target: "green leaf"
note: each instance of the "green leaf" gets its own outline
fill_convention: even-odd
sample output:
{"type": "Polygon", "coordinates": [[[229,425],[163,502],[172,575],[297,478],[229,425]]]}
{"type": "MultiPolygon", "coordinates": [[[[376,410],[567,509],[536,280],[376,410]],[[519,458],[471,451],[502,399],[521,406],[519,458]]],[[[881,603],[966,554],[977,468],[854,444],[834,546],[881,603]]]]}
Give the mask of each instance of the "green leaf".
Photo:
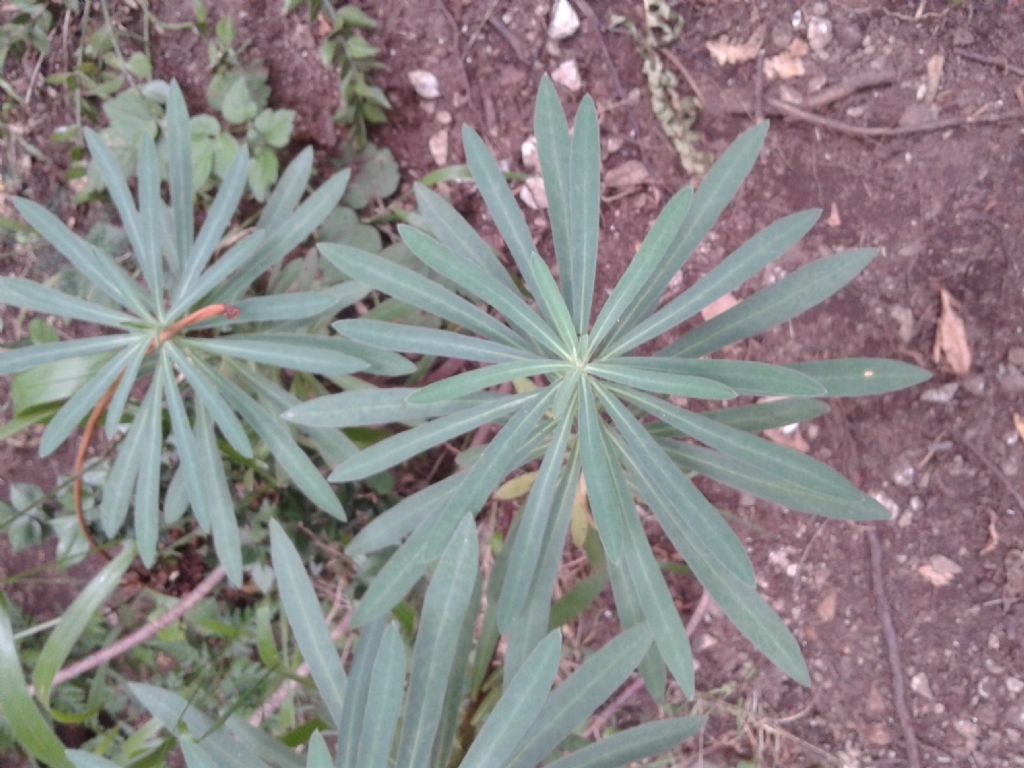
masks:
{"type": "Polygon", "coordinates": [[[284,148],[289,143],[294,125],[296,114],[294,110],[286,109],[265,109],[255,118],[254,127],[262,136],[266,143],[275,148],[284,148]]]}
{"type": "Polygon", "coordinates": [[[520,744],[528,735],[535,723],[544,723],[538,715],[555,679],[560,659],[561,633],[556,630],[548,634],[530,655],[519,671],[510,680],[498,701],[474,740],[459,768],[486,768],[497,765],[504,765],[520,744]]]}
{"type": "Polygon", "coordinates": [[[472,407],[464,408],[453,414],[441,417],[378,442],[350,458],[334,469],[329,478],[333,482],[344,482],[362,479],[383,471],[436,445],[488,423],[494,422],[520,410],[537,397],[536,393],[501,398],[472,407]]]}
{"type": "Polygon", "coordinates": [[[295,371],[302,371],[330,376],[340,376],[365,369],[366,362],[340,350],[339,339],[301,334],[268,333],[235,334],[216,338],[190,338],[182,344],[222,356],[242,359],[295,371]]]}
{"type": "Polygon", "coordinates": [[[327,315],[333,315],[342,308],[349,306],[365,296],[369,289],[357,283],[350,281],[333,286],[329,289],[313,291],[303,291],[246,298],[233,304],[239,311],[238,317],[227,321],[226,325],[271,322],[282,322],[311,319],[327,315]]]}
{"type": "Polygon", "coordinates": [[[266,232],[256,231],[241,240],[232,247],[198,278],[190,290],[174,303],[168,315],[171,320],[183,315],[185,311],[199,300],[219,287],[234,273],[257,257],[262,250],[267,240],[266,232]]]}
{"type": "Polygon", "coordinates": [[[147,399],[138,417],[141,423],[141,433],[139,437],[139,463],[135,489],[133,522],[140,559],[145,567],[150,568],[155,561],[159,526],[159,499],[161,464],[161,451],[163,444],[162,405],[163,398],[162,389],[164,360],[161,355],[154,373],[147,399]]]}
{"type": "Polygon", "coordinates": [[[621,553],[623,514],[631,514],[631,506],[623,494],[624,483],[615,479],[621,476],[621,469],[611,454],[595,404],[591,385],[581,379],[579,390],[579,441],[581,448],[584,476],[586,480],[588,500],[601,541],[609,559],[618,563],[621,553]]]}
{"type": "Polygon", "coordinates": [[[430,756],[443,712],[438,705],[446,690],[453,665],[464,661],[455,659],[456,644],[452,641],[458,634],[470,605],[478,577],[478,550],[476,529],[470,515],[465,515],[444,551],[426,594],[421,615],[421,621],[413,651],[409,688],[397,754],[396,765],[411,766],[425,765],[430,756]]]}
{"type": "Polygon", "coordinates": [[[371,388],[325,395],[296,405],[282,414],[283,419],[299,425],[340,428],[411,422],[433,417],[447,415],[465,410],[465,401],[456,404],[446,403],[419,405],[408,403],[408,397],[418,390],[410,388],[395,387],[384,389],[371,388]]]}
{"type": "Polygon", "coordinates": [[[208,500],[208,511],[217,559],[224,567],[231,584],[237,588],[242,587],[243,573],[242,549],[235,508],[223,466],[223,461],[206,408],[196,404],[195,437],[201,469],[202,489],[208,500]]]}
{"type": "Polygon", "coordinates": [[[353,340],[376,348],[421,355],[437,356],[487,363],[516,361],[531,357],[528,353],[501,343],[444,330],[364,319],[337,321],[331,325],[337,332],[353,340]]]}
{"type": "Polygon", "coordinates": [[[546,451],[535,481],[520,515],[519,525],[509,560],[506,578],[500,596],[497,618],[499,629],[507,635],[527,600],[529,592],[544,545],[544,538],[550,519],[555,513],[554,503],[570,434],[574,420],[572,416],[572,399],[555,415],[556,425],[555,432],[546,451]]]}
{"type": "Polygon", "coordinates": [[[876,395],[915,386],[931,378],[931,373],[918,367],[897,361],[874,358],[849,358],[797,364],[786,366],[818,381],[827,390],[822,394],[827,397],[839,397],[876,395]]]}
{"type": "Polygon", "coordinates": [[[183,95],[177,82],[172,81],[166,105],[166,134],[169,154],[168,169],[176,262],[172,263],[175,271],[179,274],[187,256],[192,250],[194,230],[191,143],[191,132],[187,110],[183,95]]]}
{"type": "MultiPolygon", "coordinates": [[[[373,577],[356,610],[352,625],[359,628],[384,616],[396,606],[425,574],[431,562],[425,555],[427,538],[423,533],[409,537],[387,561],[373,577]]],[[[422,528],[430,518],[425,513],[419,527],[422,528]]]]}
{"type": "Polygon", "coordinates": [[[344,694],[347,680],[336,649],[330,637],[315,593],[297,551],[277,521],[270,520],[271,555],[281,602],[298,645],[309,668],[312,677],[335,726],[340,728],[344,722],[343,715],[344,694]]]}
{"type": "Polygon", "coordinates": [[[200,526],[204,532],[210,529],[210,511],[214,501],[209,495],[208,488],[211,482],[207,475],[213,470],[200,459],[199,450],[188,416],[166,349],[161,349],[160,355],[159,370],[163,377],[164,394],[170,418],[171,428],[190,504],[200,526]]]}
{"type": "Polygon", "coordinates": [[[161,179],[160,169],[153,137],[145,132],[140,143],[137,167],[137,185],[142,234],[142,250],[136,253],[136,260],[139,264],[144,278],[151,292],[158,316],[162,314],[163,302],[163,264],[161,240],[166,228],[163,221],[163,204],[160,187],[161,179]]]}
{"type": "Polygon", "coordinates": [[[588,372],[607,381],[655,393],[691,398],[718,400],[728,400],[738,396],[737,391],[730,386],[710,378],[694,375],[684,374],[647,367],[624,365],[619,359],[604,363],[592,363],[587,366],[588,372]]]}
{"type": "Polygon", "coordinates": [[[248,165],[248,182],[254,198],[259,202],[265,200],[271,187],[278,178],[279,170],[279,164],[277,156],[273,149],[266,147],[258,149],[248,165]]]}
{"type": "Polygon", "coordinates": [[[245,187],[248,150],[243,146],[238,153],[226,175],[223,179],[191,250],[187,255],[182,275],[175,292],[175,303],[185,294],[206,267],[237,210],[238,205],[245,187]]]}
{"type": "MultiPolygon", "coordinates": [[[[642,605],[643,598],[630,577],[626,563],[628,554],[618,563],[607,563],[607,569],[616,611],[622,629],[629,629],[645,621],[642,605]]],[[[646,654],[638,669],[653,700],[660,705],[664,705],[667,680],[667,671],[665,663],[656,646],[646,654]]]]}
{"type": "Polygon", "coordinates": [[[120,768],[117,764],[106,759],[85,751],[70,749],[65,753],[75,768],[120,768]]]}
{"type": "MultiPolygon", "coordinates": [[[[667,285],[711,229],[753,167],[764,141],[768,128],[768,121],[763,121],[747,130],[735,140],[704,177],[669,249],[671,255],[661,261],[657,269],[623,315],[619,328],[627,330],[650,313],[667,285]]],[[[621,331],[612,337],[613,343],[621,331]]]]}
{"type": "Polygon", "coordinates": [[[408,398],[411,404],[425,404],[455,400],[478,392],[484,389],[510,381],[540,375],[551,376],[557,374],[567,374],[577,369],[568,363],[560,360],[522,360],[505,363],[493,364],[461,373],[431,384],[418,390],[408,398]]]}
{"type": "Polygon", "coordinates": [[[397,190],[400,180],[400,174],[398,164],[390,150],[386,148],[379,148],[372,144],[368,144],[356,159],[357,170],[344,198],[345,204],[356,210],[361,210],[375,200],[383,200],[392,195],[397,190]]]}
{"type": "Polygon", "coordinates": [[[619,768],[666,752],[699,733],[706,723],[707,717],[680,717],[646,723],[614,734],[595,743],[582,748],[548,765],[547,768],[619,768]]]}
{"type": "Polygon", "coordinates": [[[118,334],[51,343],[34,345],[12,349],[4,349],[0,355],[0,375],[12,375],[42,365],[72,358],[81,358],[101,354],[119,349],[133,342],[136,337],[128,334],[118,334]]]}
{"type": "MultiPolygon", "coordinates": [[[[15,415],[27,417],[45,413],[44,421],[54,414],[60,405],[76,392],[99,371],[107,358],[103,355],[88,357],[73,357],[35,367],[15,375],[11,381],[10,399],[15,415]]],[[[0,352],[0,362],[6,358],[0,352]]]]}
{"type": "Polygon", "coordinates": [[[143,337],[135,346],[134,351],[121,374],[113,395],[106,410],[105,423],[105,429],[108,439],[112,439],[121,422],[128,400],[135,386],[141,366],[149,350],[150,341],[143,337]]]}
{"type": "MultiPolygon", "coordinates": [[[[804,399],[783,399],[743,406],[704,412],[703,416],[716,422],[749,432],[758,432],[768,429],[772,429],[816,418],[828,412],[828,406],[820,400],[804,399]]],[[[665,425],[666,435],[674,434],[674,430],[665,425]]]]}
{"type": "Polygon", "coordinates": [[[441,506],[446,503],[453,490],[461,483],[462,477],[456,474],[431,484],[404,498],[384,512],[376,516],[354,537],[345,550],[348,555],[354,557],[387,548],[396,546],[425,519],[432,517],[441,506]]]}
{"type": "Polygon", "coordinates": [[[129,543],[124,546],[119,554],[104,566],[77,595],[74,600],[61,616],[60,620],[48,637],[37,659],[33,673],[33,682],[36,696],[45,708],[49,709],[52,682],[55,676],[68,658],[72,650],[93,617],[107,599],[119,585],[122,577],[135,557],[135,547],[129,543]]]}
{"type": "Polygon", "coordinates": [[[135,347],[129,347],[111,358],[92,378],[66,402],[50,421],[40,441],[39,454],[44,457],[49,455],[59,447],[115,382],[125,369],[136,351],[135,347]]]}
{"type": "Polygon", "coordinates": [[[194,390],[200,403],[209,411],[221,432],[233,449],[245,458],[253,458],[252,446],[243,426],[234,412],[217,390],[215,384],[198,369],[190,363],[187,356],[178,351],[176,344],[172,342],[163,346],[168,356],[194,390]]]}
{"type": "Polygon", "coordinates": [[[578,340],[573,324],[572,316],[555,280],[546,264],[536,252],[531,252],[528,257],[528,262],[531,274],[540,292],[539,304],[548,308],[551,314],[552,323],[563,343],[562,350],[575,350],[578,340]]]}
{"type": "Polygon", "coordinates": [[[51,314],[84,322],[119,328],[136,320],[129,314],[69,295],[29,280],[10,277],[0,277],[0,303],[36,312],[51,314]]]}
{"type": "Polygon", "coordinates": [[[186,737],[180,737],[179,744],[183,754],[187,768],[217,768],[217,764],[214,762],[213,758],[204,751],[201,746],[191,739],[186,737]]]}
{"type": "Polygon", "coordinates": [[[298,205],[311,177],[313,164],[313,147],[307,146],[287,166],[274,190],[261,211],[257,226],[269,230],[273,229],[284,221],[295,209],[298,205]]]}
{"type": "Polygon", "coordinates": [[[374,692],[368,703],[359,740],[358,761],[354,764],[362,768],[388,768],[390,752],[403,701],[406,663],[404,645],[399,632],[393,623],[388,623],[373,666],[369,689],[374,692]]]}
{"type": "Polygon", "coordinates": [[[114,537],[124,522],[138,475],[144,446],[152,438],[148,425],[152,423],[153,418],[152,411],[160,407],[158,388],[151,386],[123,442],[120,446],[112,468],[104,484],[101,505],[101,525],[108,538],[114,537]]]}
{"type": "Polygon", "coordinates": [[[569,203],[571,141],[566,118],[551,79],[545,74],[541,80],[536,101],[534,117],[534,130],[548,204],[549,217],[559,274],[562,278],[562,293],[568,299],[572,295],[570,282],[572,249],[570,244],[573,208],[569,203]]]}
{"type": "Polygon", "coordinates": [[[531,272],[528,256],[535,250],[528,226],[496,162],[477,133],[467,126],[463,126],[462,137],[466,160],[475,181],[497,228],[508,246],[511,255],[532,296],[538,301],[542,314],[549,324],[554,325],[554,313],[551,307],[546,305],[538,285],[531,272]]]}
{"type": "Polygon", "coordinates": [[[717,299],[738,288],[772,261],[779,258],[799,241],[811,228],[821,215],[820,209],[812,209],[781,218],[752,237],[696,283],[634,328],[623,332],[620,339],[608,352],[609,356],[634,348],[676,326],[693,316],[717,299]]]}
{"type": "Polygon", "coordinates": [[[226,121],[234,125],[240,125],[253,119],[257,114],[259,109],[251,95],[245,77],[240,74],[228,88],[224,95],[220,110],[226,121]]]}
{"type": "Polygon", "coordinates": [[[843,252],[814,262],[749,297],[730,309],[699,326],[659,353],[665,356],[696,357],[720,349],[728,344],[748,338],[787,321],[827,299],[856,277],[877,254],[877,250],[869,248],[843,252]]]}
{"type": "Polygon", "coordinates": [[[0,603],[0,688],[4,693],[0,698],[0,712],[6,720],[6,726],[19,745],[32,757],[56,768],[70,768],[71,764],[64,755],[64,746],[40,712],[28,694],[5,601],[0,603]]]}
{"type": "Polygon", "coordinates": [[[437,239],[451,251],[474,263],[508,288],[515,290],[515,284],[491,248],[462,216],[443,197],[429,189],[421,183],[416,183],[414,189],[418,208],[425,218],[437,239]]]}
{"type": "Polygon", "coordinates": [[[85,277],[98,289],[115,302],[133,311],[143,318],[153,322],[150,304],[139,287],[111,257],[72,232],[53,214],[38,204],[22,198],[13,198],[13,204],[22,217],[35,229],[85,277]]]}
{"type": "Polygon", "coordinates": [[[307,757],[306,768],[333,768],[333,763],[325,741],[319,730],[314,732],[307,745],[307,757]]]}
{"type": "MultiPolygon", "coordinates": [[[[802,397],[825,395],[825,388],[813,378],[802,374],[787,367],[749,361],[648,357],[621,357],[600,365],[614,366],[618,369],[631,368],[634,373],[660,373],[668,376],[695,377],[713,380],[733,390],[740,395],[802,397]]],[[[655,391],[652,387],[632,386],[649,391],[655,391]]]]}
{"type": "Polygon", "coordinates": [[[319,251],[342,273],[384,292],[398,300],[491,339],[516,347],[523,347],[524,343],[518,336],[495,319],[478,308],[437,283],[391,261],[357,249],[334,244],[320,244],[319,251]]]}
{"type": "Polygon", "coordinates": [[[554,690],[537,714],[534,725],[528,737],[506,766],[510,768],[534,768],[611,696],[637,666],[651,645],[651,632],[645,625],[639,625],[620,634],[592,655],[566,680],[554,690]]]}
{"type": "Polygon", "coordinates": [[[363,728],[363,721],[370,702],[371,692],[374,697],[380,692],[370,687],[375,660],[381,645],[381,639],[388,622],[383,618],[366,627],[361,632],[350,668],[343,707],[344,720],[338,732],[337,747],[337,763],[340,768],[358,768],[358,756],[360,744],[360,734],[363,728]]]}
{"type": "Polygon", "coordinates": [[[680,224],[686,217],[693,198],[693,188],[686,187],[671,198],[658,216],[642,243],[640,248],[602,308],[594,324],[590,335],[592,348],[597,350],[611,332],[618,332],[620,319],[631,307],[641,292],[646,288],[663,261],[672,256],[671,248],[680,224]]]}
{"type": "MultiPolygon", "coordinates": [[[[436,272],[451,280],[464,291],[484,301],[499,311],[511,326],[525,339],[534,339],[555,354],[567,356],[567,349],[565,344],[548,324],[530,308],[515,289],[495,280],[471,261],[447,249],[439,242],[408,226],[400,226],[399,231],[403,241],[421,261],[436,272]]],[[[531,280],[536,277],[531,272],[531,280]]],[[[521,342],[513,346],[523,346],[521,342]]]]}
{"type": "Polygon", "coordinates": [[[567,199],[573,214],[570,224],[570,251],[568,281],[571,290],[569,302],[577,333],[583,334],[589,327],[598,253],[598,240],[600,225],[600,147],[597,114],[593,99],[588,95],[583,98],[575,117],[570,152],[570,173],[567,199]]]}

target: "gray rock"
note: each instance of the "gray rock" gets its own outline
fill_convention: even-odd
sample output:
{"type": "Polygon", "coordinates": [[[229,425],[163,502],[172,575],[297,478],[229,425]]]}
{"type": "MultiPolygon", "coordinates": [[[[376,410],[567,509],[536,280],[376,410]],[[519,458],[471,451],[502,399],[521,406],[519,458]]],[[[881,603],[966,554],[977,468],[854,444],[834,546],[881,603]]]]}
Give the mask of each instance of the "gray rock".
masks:
{"type": "Polygon", "coordinates": [[[920,399],[925,402],[944,404],[950,403],[955,396],[960,386],[958,382],[949,382],[947,384],[927,389],[921,394],[920,399]]]}

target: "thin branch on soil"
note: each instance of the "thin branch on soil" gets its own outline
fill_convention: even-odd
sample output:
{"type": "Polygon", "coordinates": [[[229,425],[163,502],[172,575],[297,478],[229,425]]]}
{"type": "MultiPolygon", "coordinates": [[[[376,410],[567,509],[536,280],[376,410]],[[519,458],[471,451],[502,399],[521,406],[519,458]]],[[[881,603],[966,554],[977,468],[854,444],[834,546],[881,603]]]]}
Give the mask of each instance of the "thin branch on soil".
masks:
{"type": "Polygon", "coordinates": [[[978,448],[971,442],[964,438],[960,438],[960,442],[965,446],[985,465],[987,469],[1001,481],[1008,492],[1016,501],[1019,507],[1019,512],[1024,513],[1024,496],[1007,478],[998,466],[978,448]]]}
{"type": "MultiPolygon", "coordinates": [[[[850,96],[861,90],[888,85],[896,81],[896,73],[891,70],[880,70],[878,71],[868,71],[849,77],[838,83],[806,98],[802,105],[806,111],[810,111],[822,109],[850,96]]],[[[754,105],[728,100],[724,109],[727,114],[745,115],[756,114],[757,104],[757,96],[755,87],[755,101],[754,105]]],[[[778,116],[782,114],[781,109],[773,108],[763,111],[767,116],[778,116]]]]}
{"type": "Polygon", "coordinates": [[[1024,67],[1020,67],[1011,63],[1004,57],[992,57],[981,54],[962,48],[954,48],[954,52],[962,58],[979,63],[997,67],[1001,69],[1005,72],[1009,72],[1020,76],[1024,76],[1024,67]]]}
{"type": "Polygon", "coordinates": [[[486,22],[501,36],[517,59],[524,65],[529,65],[529,60],[523,52],[520,41],[504,22],[501,18],[491,15],[486,22]]]}
{"type": "MultiPolygon", "coordinates": [[[[108,647],[78,661],[61,670],[54,676],[52,687],[54,688],[108,663],[150,639],[183,616],[210,594],[226,575],[223,567],[218,565],[188,594],[180,599],[176,605],[158,618],[108,647]]],[[[30,695],[34,695],[34,690],[29,686],[30,695]]]]}
{"type": "MultiPolygon", "coordinates": [[[[593,740],[598,738],[605,727],[618,711],[628,703],[630,699],[644,688],[645,682],[641,676],[631,683],[595,717],[585,733],[586,738],[593,740]]],[[[710,605],[710,596],[708,592],[704,591],[686,625],[687,639],[692,639],[710,605]]]]}
{"type": "Polygon", "coordinates": [[[875,528],[868,527],[866,533],[870,556],[872,586],[878,614],[887,648],[892,677],[894,705],[903,735],[909,768],[921,768],[920,756],[912,716],[906,701],[904,674],[899,642],[893,622],[891,609],[884,587],[884,575],[882,569],[882,546],[875,528]]]}
{"type": "Polygon", "coordinates": [[[706,107],[707,101],[700,87],[681,59],[673,52],[665,47],[659,50],[679,72],[687,82],[694,94],[700,102],[702,106],[706,107]]]}
{"type": "Polygon", "coordinates": [[[454,51],[456,55],[466,94],[466,102],[472,111],[479,115],[479,110],[474,100],[471,82],[466,66],[466,56],[468,52],[468,47],[463,51],[461,44],[461,34],[458,22],[447,5],[445,0],[437,0],[437,4],[448,22],[451,29],[454,51]]]}
{"type": "Polygon", "coordinates": [[[463,55],[468,55],[471,51],[476,42],[482,33],[484,28],[502,0],[493,0],[485,11],[484,16],[470,35],[463,51],[463,55]]]}

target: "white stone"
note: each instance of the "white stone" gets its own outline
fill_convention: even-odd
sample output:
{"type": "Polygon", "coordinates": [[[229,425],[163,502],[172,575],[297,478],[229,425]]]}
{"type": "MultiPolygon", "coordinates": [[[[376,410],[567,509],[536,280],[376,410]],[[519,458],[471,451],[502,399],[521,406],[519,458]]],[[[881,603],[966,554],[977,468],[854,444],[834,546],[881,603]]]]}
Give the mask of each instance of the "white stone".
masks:
{"type": "Polygon", "coordinates": [[[448,154],[448,129],[442,129],[431,136],[428,141],[428,145],[430,153],[436,165],[443,166],[447,164],[448,154]]]}
{"type": "Polygon", "coordinates": [[[524,167],[532,171],[536,171],[539,167],[539,159],[537,147],[537,141],[535,136],[529,136],[521,145],[521,157],[524,167]]]}
{"type": "Polygon", "coordinates": [[[552,73],[551,76],[554,81],[572,92],[579,92],[583,87],[582,79],[579,72],[577,63],[575,59],[570,59],[560,64],[552,73]]]}
{"type": "Polygon", "coordinates": [[[548,203],[544,186],[543,179],[539,177],[531,177],[526,180],[524,185],[520,192],[520,198],[525,205],[534,210],[540,210],[547,209],[548,203]]]}
{"type": "Polygon", "coordinates": [[[552,40],[564,40],[576,33],[580,26],[580,17],[568,0],[555,0],[552,11],[548,34],[552,40]]]}
{"type": "Polygon", "coordinates": [[[408,80],[416,92],[421,98],[431,100],[439,98],[440,94],[439,82],[436,76],[431,72],[424,70],[413,70],[408,73],[408,80]]]}

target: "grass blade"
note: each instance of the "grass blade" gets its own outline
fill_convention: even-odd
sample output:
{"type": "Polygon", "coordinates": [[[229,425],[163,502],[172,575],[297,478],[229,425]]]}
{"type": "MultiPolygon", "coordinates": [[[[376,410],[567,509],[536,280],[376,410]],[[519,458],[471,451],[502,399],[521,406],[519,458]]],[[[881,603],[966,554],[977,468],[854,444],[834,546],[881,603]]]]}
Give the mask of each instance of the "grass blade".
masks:
{"type": "Polygon", "coordinates": [[[335,727],[339,728],[344,724],[343,709],[347,679],[337,651],[331,639],[317,598],[298,552],[276,519],[270,522],[272,564],[277,581],[280,599],[290,626],[323,702],[335,727]]]}
{"type": "Polygon", "coordinates": [[[547,768],[619,768],[666,752],[699,733],[706,723],[707,717],[680,717],[651,722],[624,730],[578,750],[548,765],[547,768]]]}
{"type": "Polygon", "coordinates": [[[731,343],[751,337],[788,320],[815,306],[834,294],[857,276],[877,254],[877,249],[867,248],[843,252],[814,262],[747,298],[732,308],[690,331],[670,346],[658,353],[663,356],[697,357],[719,349],[731,343]]]}
{"type": "Polygon", "coordinates": [[[561,644],[561,633],[557,630],[549,633],[538,645],[506,686],[496,705],[481,728],[459,768],[487,768],[498,765],[504,765],[531,730],[531,726],[540,720],[538,714],[554,682],[560,660],[561,644]]]}
{"type": "Polygon", "coordinates": [[[421,621],[413,651],[410,681],[397,754],[397,766],[425,766],[431,755],[442,713],[438,703],[444,695],[455,659],[456,644],[452,641],[458,634],[470,605],[478,577],[478,549],[476,529],[471,516],[465,515],[459,523],[458,529],[446,548],[427,590],[421,614],[421,621]]]}
{"type": "Polygon", "coordinates": [[[573,214],[570,224],[570,274],[571,298],[569,302],[577,333],[582,335],[589,327],[598,253],[598,240],[600,224],[600,147],[597,114],[593,99],[588,95],[583,98],[575,117],[571,145],[568,201],[573,214]]]}
{"type": "Polygon", "coordinates": [[[914,386],[930,379],[931,373],[919,367],[897,361],[873,358],[848,358],[798,364],[786,366],[818,381],[825,389],[824,397],[846,397],[882,394],[914,386]]]}
{"type": "Polygon", "coordinates": [[[121,578],[135,557],[135,547],[130,542],[122,548],[119,554],[104,566],[77,595],[47,639],[37,659],[33,673],[33,682],[36,696],[45,708],[49,709],[52,682],[96,612],[119,585],[121,578]]]}

